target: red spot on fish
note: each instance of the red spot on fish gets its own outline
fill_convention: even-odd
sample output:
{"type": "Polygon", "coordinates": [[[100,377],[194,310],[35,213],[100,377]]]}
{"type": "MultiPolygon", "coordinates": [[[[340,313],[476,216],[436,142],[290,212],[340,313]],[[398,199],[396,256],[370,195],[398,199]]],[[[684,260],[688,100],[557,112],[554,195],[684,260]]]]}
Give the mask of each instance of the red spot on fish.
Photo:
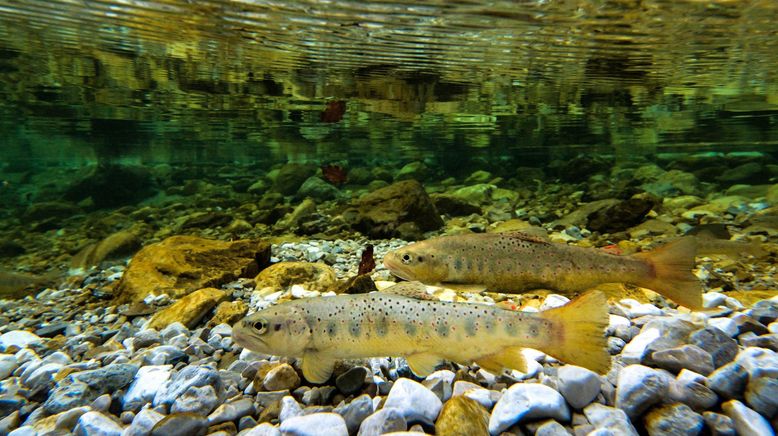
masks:
{"type": "Polygon", "coordinates": [[[602,250],[610,254],[616,255],[620,255],[624,253],[623,252],[620,247],[616,244],[612,244],[605,246],[601,247],[602,250]]]}
{"type": "Polygon", "coordinates": [[[322,165],[321,168],[324,179],[330,183],[336,186],[340,186],[344,184],[347,180],[347,174],[346,170],[342,167],[338,165],[322,165]]]}
{"type": "Polygon", "coordinates": [[[320,121],[327,123],[335,123],[341,121],[346,111],[346,101],[332,101],[327,104],[325,109],[320,113],[320,121]]]}

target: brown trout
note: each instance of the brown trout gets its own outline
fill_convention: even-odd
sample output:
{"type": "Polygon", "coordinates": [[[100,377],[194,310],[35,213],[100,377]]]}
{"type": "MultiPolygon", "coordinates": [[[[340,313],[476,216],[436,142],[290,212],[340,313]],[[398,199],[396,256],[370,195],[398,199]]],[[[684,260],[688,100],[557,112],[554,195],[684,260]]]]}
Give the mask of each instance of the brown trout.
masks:
{"type": "Polygon", "coordinates": [[[683,238],[646,253],[640,253],[629,256],[618,256],[601,250],[554,243],[520,233],[487,234],[445,236],[415,243],[389,253],[384,258],[384,265],[395,275],[403,279],[420,281],[426,284],[456,284],[479,285],[496,292],[517,292],[534,289],[582,291],[604,283],[630,283],[653,290],[690,309],[702,309],[702,295],[700,283],[692,273],[696,248],[694,239],[683,238]]]}
{"type": "Polygon", "coordinates": [[[505,368],[527,371],[521,348],[535,348],[561,360],[603,373],[610,367],[610,361],[604,331],[608,324],[608,306],[604,294],[594,290],[561,307],[538,313],[522,313],[487,305],[421,300],[384,292],[366,294],[308,298],[279,304],[250,315],[234,325],[232,335],[237,344],[256,352],[302,359],[301,366],[306,379],[314,383],[323,383],[330,378],[336,360],[388,356],[405,356],[413,373],[425,377],[444,359],[467,365],[474,361],[487,370],[497,373],[505,368]]]}

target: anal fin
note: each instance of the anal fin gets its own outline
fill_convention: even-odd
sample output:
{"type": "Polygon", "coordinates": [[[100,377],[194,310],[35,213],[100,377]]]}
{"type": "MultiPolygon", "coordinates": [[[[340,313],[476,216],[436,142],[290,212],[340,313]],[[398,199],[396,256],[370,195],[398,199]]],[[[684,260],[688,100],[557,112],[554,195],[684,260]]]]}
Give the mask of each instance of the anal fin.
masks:
{"type": "Polygon", "coordinates": [[[414,374],[421,377],[425,377],[434,371],[436,366],[443,360],[440,356],[430,353],[418,353],[406,357],[407,363],[414,374]]]}
{"type": "Polygon", "coordinates": [[[526,373],[528,368],[525,357],[522,353],[522,348],[518,347],[509,347],[500,352],[478,358],[476,362],[479,366],[494,374],[500,374],[503,369],[514,369],[526,373]]]}
{"type": "Polygon", "coordinates": [[[319,384],[326,382],[332,374],[335,363],[335,359],[329,357],[316,352],[306,352],[302,359],[301,365],[304,378],[312,383],[319,384]]]}

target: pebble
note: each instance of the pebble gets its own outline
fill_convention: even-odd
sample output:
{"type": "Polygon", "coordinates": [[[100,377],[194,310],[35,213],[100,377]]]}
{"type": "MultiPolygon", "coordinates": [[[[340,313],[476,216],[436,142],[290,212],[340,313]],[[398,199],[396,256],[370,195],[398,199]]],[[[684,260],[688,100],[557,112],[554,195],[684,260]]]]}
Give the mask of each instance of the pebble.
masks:
{"type": "Polygon", "coordinates": [[[219,403],[219,399],[213,387],[209,385],[199,387],[197,386],[190,386],[180,397],[176,398],[170,409],[171,413],[181,413],[188,412],[206,416],[217,407],[219,403]]]}
{"type": "Polygon", "coordinates": [[[737,356],[737,360],[746,370],[751,378],[767,377],[778,378],[778,353],[768,349],[753,347],[749,347],[741,351],[737,356]]]}
{"type": "Polygon", "coordinates": [[[26,348],[29,345],[42,344],[42,339],[37,335],[25,330],[13,330],[0,335],[0,350],[3,351],[10,347],[26,348]]]}
{"type": "Polygon", "coordinates": [[[550,387],[536,383],[513,384],[503,395],[494,407],[489,423],[489,433],[494,434],[499,434],[520,421],[540,418],[552,418],[563,421],[569,421],[571,416],[570,411],[562,395],[550,387]]]}
{"type": "Polygon", "coordinates": [[[162,336],[157,330],[153,329],[146,329],[138,332],[134,335],[133,346],[137,349],[148,347],[155,344],[160,344],[162,340],[162,336]]]}
{"type": "Polygon", "coordinates": [[[737,400],[731,400],[722,404],[722,409],[726,415],[732,419],[735,430],[739,435],[768,436],[774,435],[770,423],[758,413],[744,405],[743,403],[737,400]]]}
{"type": "Polygon", "coordinates": [[[384,408],[395,408],[401,412],[403,416],[408,422],[421,421],[430,424],[434,423],[442,407],[442,402],[434,393],[421,384],[412,380],[405,378],[400,378],[393,385],[386,399],[384,408]]]}
{"type": "Polygon", "coordinates": [[[697,346],[693,345],[683,345],[683,346],[657,351],[652,354],[652,360],[656,366],[674,373],[678,373],[685,368],[703,375],[709,375],[714,369],[713,358],[708,352],[697,346]]]}
{"type": "Polygon", "coordinates": [[[496,402],[493,397],[492,392],[474,383],[460,380],[454,383],[452,396],[462,395],[478,402],[489,410],[496,402]]]}
{"type": "Polygon", "coordinates": [[[452,395],[452,387],[453,381],[456,375],[455,373],[449,370],[440,370],[432,373],[426,377],[422,384],[438,396],[441,400],[443,402],[447,401],[452,395]]]}
{"type": "Polygon", "coordinates": [[[91,405],[92,409],[103,412],[107,412],[111,405],[112,399],[110,394],[103,394],[94,400],[91,405]]]}
{"type": "Polygon", "coordinates": [[[702,294],[703,300],[703,308],[715,308],[721,305],[724,305],[726,301],[726,295],[718,292],[707,292],[702,294]]]}
{"type": "Polygon", "coordinates": [[[740,397],[744,391],[748,380],[748,373],[744,366],[737,362],[730,362],[710,374],[708,386],[719,395],[726,399],[740,397]]]}
{"type": "Polygon", "coordinates": [[[211,426],[230,421],[235,421],[245,416],[254,414],[255,410],[253,400],[249,398],[243,398],[238,400],[223,404],[215,409],[208,417],[208,425],[211,426]]]}
{"type": "Polygon", "coordinates": [[[627,317],[631,319],[649,315],[652,316],[661,316],[665,312],[653,305],[648,303],[641,303],[633,299],[623,299],[619,301],[619,306],[627,317]]]}
{"type": "Polygon", "coordinates": [[[367,368],[360,366],[353,367],[337,377],[335,381],[336,387],[345,395],[350,395],[359,391],[364,384],[368,372],[367,368]]]}
{"type": "Polygon", "coordinates": [[[563,306],[568,303],[570,299],[564,296],[557,294],[550,294],[545,298],[543,302],[539,308],[540,311],[548,310],[549,309],[563,306]]]}
{"type": "Polygon", "coordinates": [[[667,395],[669,387],[669,382],[668,377],[656,370],[642,365],[629,365],[622,369],[618,376],[616,395],[616,407],[623,410],[630,418],[635,419],[653,405],[659,402],[667,395]]]}
{"type": "Polygon", "coordinates": [[[443,436],[454,435],[484,435],[488,434],[489,413],[482,405],[475,401],[463,396],[455,396],[445,403],[435,424],[435,434],[443,436]]]}
{"type": "Polygon", "coordinates": [[[270,391],[289,390],[293,390],[300,386],[301,381],[299,376],[292,366],[286,363],[283,363],[268,371],[263,380],[263,385],[266,390],[270,391]]]}
{"type": "Polygon", "coordinates": [[[567,436],[570,434],[563,425],[553,420],[548,420],[540,424],[535,431],[534,436],[567,436]]]}
{"type": "Polygon", "coordinates": [[[600,392],[600,388],[601,382],[599,376],[594,372],[584,368],[572,365],[566,365],[559,368],[557,374],[559,381],[559,391],[574,409],[581,409],[592,402],[600,392]]]}
{"type": "Polygon", "coordinates": [[[638,436],[638,432],[632,424],[626,413],[623,410],[598,403],[592,403],[583,409],[584,415],[589,422],[596,427],[603,430],[610,430],[609,435],[630,436],[638,436]]]}
{"type": "Polygon", "coordinates": [[[213,386],[218,399],[224,394],[224,386],[217,370],[203,366],[194,366],[190,365],[182,369],[173,375],[160,389],[154,397],[153,405],[156,406],[161,404],[168,405],[173,404],[176,399],[182,395],[192,386],[199,387],[209,385],[213,386]]]}
{"type": "Polygon", "coordinates": [[[712,318],[708,320],[708,325],[715,328],[719,329],[730,337],[735,337],[738,333],[738,328],[736,323],[730,318],[725,318],[712,318]]]}
{"type": "Polygon", "coordinates": [[[204,417],[200,415],[191,413],[172,413],[155,424],[151,431],[150,436],[159,436],[182,435],[201,436],[207,434],[208,424],[208,420],[204,417]]]}
{"type": "Polygon", "coordinates": [[[707,379],[697,373],[697,377],[690,377],[686,374],[694,374],[687,370],[683,370],[670,384],[668,394],[671,400],[686,404],[696,411],[701,411],[706,410],[716,405],[718,401],[718,397],[711,389],[706,386],[707,379]]]}
{"type": "Polygon", "coordinates": [[[769,417],[774,416],[778,410],[778,379],[770,377],[759,377],[754,379],[749,379],[745,393],[745,400],[750,407],[764,416],[769,417]]]}
{"type": "Polygon", "coordinates": [[[268,423],[262,423],[247,431],[239,433],[239,436],[282,436],[278,428],[268,423]]]}
{"type": "Polygon", "coordinates": [[[714,368],[718,368],[732,361],[738,353],[738,347],[736,341],[719,328],[712,327],[708,327],[694,332],[689,336],[689,343],[694,345],[708,352],[712,356],[714,368]]]}
{"type": "Polygon", "coordinates": [[[122,402],[123,406],[123,410],[137,411],[147,403],[151,403],[159,390],[170,378],[172,369],[172,365],[153,365],[140,367],[134,379],[124,396],[122,402]]]}
{"type": "Polygon", "coordinates": [[[4,380],[11,374],[19,367],[19,363],[14,355],[4,354],[0,354],[0,380],[4,380]]]}
{"type": "Polygon", "coordinates": [[[660,337],[662,332],[657,328],[643,328],[639,334],[632,338],[630,342],[626,344],[621,352],[621,360],[626,364],[636,364],[641,363],[649,345],[660,337]]]}
{"type": "Polygon", "coordinates": [[[702,432],[704,423],[702,415],[695,412],[687,405],[678,403],[666,404],[653,409],[647,413],[644,420],[646,429],[649,435],[654,436],[666,435],[670,434],[675,435],[681,435],[696,436],[702,432]]]}
{"type": "Polygon", "coordinates": [[[299,416],[291,418],[282,422],[279,429],[282,435],[287,436],[315,436],[319,435],[338,436],[348,436],[348,430],[345,422],[342,416],[336,413],[314,413],[309,415],[299,416]]]}
{"type": "Polygon", "coordinates": [[[366,394],[364,394],[352,400],[350,403],[341,405],[334,409],[334,413],[338,413],[344,418],[349,434],[353,435],[357,433],[363,421],[374,412],[373,402],[370,396],[366,394]]]}
{"type": "Polygon", "coordinates": [[[384,407],[367,417],[361,424],[359,429],[358,436],[365,436],[382,435],[387,433],[407,431],[407,422],[402,411],[398,409],[384,407]]]}
{"type": "Polygon", "coordinates": [[[123,432],[122,426],[117,422],[100,412],[96,411],[83,413],[79,419],[74,431],[75,436],[121,436],[123,432]]]}
{"type": "Polygon", "coordinates": [[[703,413],[703,418],[706,426],[710,432],[711,436],[734,436],[736,435],[732,419],[725,415],[713,412],[707,411],[703,413]]]}
{"type": "Polygon", "coordinates": [[[149,434],[155,425],[166,416],[152,409],[144,408],[135,415],[130,426],[125,431],[124,436],[145,436],[149,434]]]}

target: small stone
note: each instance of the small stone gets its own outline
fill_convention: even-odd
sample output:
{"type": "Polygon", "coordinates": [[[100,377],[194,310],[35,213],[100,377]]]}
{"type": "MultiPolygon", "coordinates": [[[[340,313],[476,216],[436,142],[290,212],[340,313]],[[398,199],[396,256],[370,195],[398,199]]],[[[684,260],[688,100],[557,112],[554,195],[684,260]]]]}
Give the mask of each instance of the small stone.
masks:
{"type": "Polygon", "coordinates": [[[732,337],[736,336],[738,333],[738,329],[736,323],[730,318],[712,318],[708,320],[708,325],[718,329],[725,333],[727,336],[732,337]]]}
{"type": "Polygon", "coordinates": [[[279,421],[282,422],[286,420],[294,417],[304,415],[303,410],[299,403],[291,396],[286,396],[281,399],[280,404],[279,421]]]}
{"type": "Polygon", "coordinates": [[[301,381],[299,376],[292,366],[286,363],[283,363],[270,370],[265,376],[263,380],[263,385],[265,389],[269,391],[290,390],[294,390],[299,386],[301,381]]]}
{"type": "Polygon", "coordinates": [[[646,410],[653,405],[661,401],[667,394],[669,386],[669,382],[666,376],[651,368],[641,365],[629,365],[621,370],[619,374],[616,393],[616,407],[625,411],[626,414],[633,419],[638,417],[646,410]]]}
{"type": "Polygon", "coordinates": [[[540,418],[551,418],[563,421],[569,421],[571,413],[562,395],[550,387],[537,383],[513,384],[503,395],[494,407],[489,424],[489,433],[494,434],[499,434],[515,424],[524,420],[540,418]]]}
{"type": "Polygon", "coordinates": [[[656,328],[648,328],[644,327],[639,334],[632,338],[632,340],[625,346],[621,352],[622,361],[626,364],[636,364],[642,362],[644,356],[649,345],[661,336],[661,332],[656,328]]]}
{"type": "Polygon", "coordinates": [[[455,377],[455,373],[449,370],[440,370],[432,373],[425,378],[422,382],[422,384],[436,394],[441,401],[444,402],[450,398],[452,394],[452,384],[455,377]]]}
{"type": "Polygon", "coordinates": [[[439,413],[442,406],[441,400],[431,391],[419,383],[406,378],[400,378],[394,384],[386,399],[384,408],[395,408],[401,411],[404,417],[408,421],[421,421],[430,424],[434,423],[439,413]]]}
{"type": "Polygon", "coordinates": [[[751,378],[768,377],[778,378],[778,353],[764,348],[749,347],[743,350],[737,357],[737,361],[742,364],[751,378]]]}
{"type": "Polygon", "coordinates": [[[125,431],[124,436],[145,436],[149,435],[154,426],[166,416],[152,409],[144,408],[135,415],[130,426],[125,431]]]}
{"type": "Polygon", "coordinates": [[[282,435],[297,436],[314,436],[319,435],[348,436],[348,432],[346,424],[342,416],[335,413],[313,413],[313,414],[295,417],[285,420],[281,425],[279,429],[282,435]]]}
{"type": "Polygon", "coordinates": [[[167,382],[171,375],[172,365],[161,365],[157,366],[144,366],[139,369],[132,383],[123,397],[123,410],[139,411],[145,404],[152,402],[155,396],[162,386],[167,382]]]}
{"type": "Polygon", "coordinates": [[[220,424],[224,422],[235,421],[245,416],[253,414],[255,411],[252,399],[248,398],[243,398],[238,400],[223,404],[211,413],[208,417],[209,426],[212,426],[220,424]]]}
{"type": "Polygon", "coordinates": [[[212,386],[218,398],[221,398],[224,393],[224,386],[218,371],[207,367],[195,366],[190,365],[184,368],[172,376],[170,380],[158,391],[154,398],[153,405],[156,406],[161,404],[168,405],[173,404],[176,399],[182,395],[192,386],[199,387],[208,385],[212,386]]]}
{"type": "Polygon", "coordinates": [[[697,346],[693,345],[683,345],[683,346],[657,351],[652,354],[652,359],[656,366],[674,373],[680,372],[683,369],[688,369],[703,375],[708,375],[715,369],[713,365],[713,360],[711,356],[708,352],[697,346]]]}
{"type": "Polygon", "coordinates": [[[559,391],[574,409],[581,409],[593,401],[600,392],[601,380],[597,374],[587,369],[572,365],[566,365],[559,368],[557,374],[559,378],[559,391]]]}
{"type": "Polygon", "coordinates": [[[708,386],[719,395],[726,399],[740,397],[745,390],[748,379],[748,372],[739,362],[730,362],[710,374],[708,386]]]}
{"type": "Polygon", "coordinates": [[[369,416],[373,413],[373,402],[370,396],[365,394],[353,399],[350,403],[339,406],[334,410],[335,413],[339,413],[345,420],[349,434],[352,435],[356,434],[359,430],[361,423],[369,416]]]}
{"type": "Polygon", "coordinates": [[[139,349],[151,346],[152,345],[161,343],[162,339],[160,332],[155,329],[145,329],[138,332],[134,335],[133,344],[135,349],[139,349]]]}
{"type": "Polygon", "coordinates": [[[160,420],[153,428],[149,436],[189,435],[196,436],[201,436],[206,434],[208,427],[208,420],[203,416],[191,413],[173,413],[160,420]]]}
{"type": "Polygon", "coordinates": [[[488,435],[489,412],[482,405],[475,401],[463,396],[454,396],[445,403],[435,424],[435,434],[444,436],[453,435],[488,435]]]}
{"type": "Polygon", "coordinates": [[[708,411],[703,413],[703,417],[706,426],[710,432],[711,436],[736,436],[733,420],[725,415],[708,411]]]}
{"type": "Polygon", "coordinates": [[[239,436],[282,436],[278,428],[268,423],[262,423],[247,431],[245,433],[241,432],[239,436]]]}
{"type": "Polygon", "coordinates": [[[6,435],[18,427],[21,421],[20,420],[19,411],[14,411],[14,412],[6,416],[0,420],[0,434],[6,435]]]}
{"type": "Polygon", "coordinates": [[[239,431],[248,430],[253,428],[257,426],[257,421],[251,416],[244,416],[239,419],[238,424],[238,429],[239,431]]]}
{"type": "Polygon", "coordinates": [[[719,329],[714,327],[709,327],[692,333],[689,337],[689,343],[694,345],[708,352],[712,356],[714,368],[718,368],[732,361],[738,353],[738,347],[736,341],[719,329]]]}
{"type": "Polygon", "coordinates": [[[738,400],[731,400],[722,404],[722,411],[732,419],[737,434],[742,435],[773,435],[774,433],[769,422],[758,413],[746,406],[738,400]]]}
{"type": "Polygon", "coordinates": [[[123,431],[122,425],[100,412],[96,411],[91,411],[83,414],[79,419],[74,431],[75,436],[121,436],[123,431]]]}
{"type": "Polygon", "coordinates": [[[490,411],[495,402],[489,390],[482,387],[474,383],[460,380],[454,383],[452,396],[462,395],[478,402],[490,411]]]}
{"type": "Polygon", "coordinates": [[[205,416],[211,413],[218,404],[219,399],[213,387],[209,385],[199,387],[197,386],[191,386],[178,398],[174,402],[171,407],[171,413],[193,413],[205,416]]]}
{"type": "Polygon", "coordinates": [[[670,383],[668,394],[671,400],[683,403],[689,406],[695,411],[700,412],[711,408],[717,404],[718,400],[718,396],[709,388],[705,385],[706,379],[700,375],[700,380],[683,378],[680,373],[677,378],[670,383]]]}
{"type": "Polygon", "coordinates": [[[103,394],[94,400],[91,405],[92,409],[102,412],[107,412],[111,405],[111,395],[107,394],[103,394]]]}
{"type": "Polygon", "coordinates": [[[607,406],[597,403],[592,403],[583,409],[584,414],[589,422],[597,428],[611,430],[608,434],[630,436],[638,436],[638,432],[634,427],[626,414],[623,410],[607,406]]]}
{"type": "Polygon", "coordinates": [[[15,371],[19,367],[19,363],[14,355],[6,354],[0,354],[0,380],[4,380],[15,371]]]}
{"type": "Polygon", "coordinates": [[[563,306],[568,303],[570,299],[564,296],[556,294],[550,294],[545,298],[543,302],[539,308],[540,311],[544,311],[549,309],[563,306]]]}
{"type": "Polygon", "coordinates": [[[754,410],[767,417],[773,417],[778,411],[778,379],[770,377],[760,377],[758,378],[749,380],[746,388],[745,399],[748,405],[754,410]]]}
{"type": "Polygon", "coordinates": [[[350,369],[336,378],[335,383],[338,389],[345,395],[350,395],[359,391],[364,384],[368,372],[367,368],[360,366],[350,368],[350,369]]]}
{"type": "Polygon", "coordinates": [[[128,425],[132,423],[135,417],[135,413],[130,411],[125,411],[120,414],[120,422],[123,424],[128,425]]]}
{"type": "Polygon", "coordinates": [[[384,407],[366,418],[360,426],[359,431],[357,436],[365,436],[380,435],[395,432],[402,432],[407,430],[407,423],[402,410],[394,408],[388,408],[384,407]]]}
{"type": "Polygon", "coordinates": [[[703,426],[703,417],[684,404],[678,403],[666,404],[656,408],[647,413],[644,419],[646,429],[651,436],[668,435],[666,434],[695,436],[701,433],[703,426]]]}
{"type": "Polygon", "coordinates": [[[703,307],[708,309],[717,307],[725,304],[726,295],[718,292],[707,292],[703,294],[703,307]]]}
{"type": "Polygon", "coordinates": [[[541,423],[537,428],[535,432],[535,436],[569,436],[570,434],[564,426],[556,421],[552,420],[548,420],[541,423]]]}

